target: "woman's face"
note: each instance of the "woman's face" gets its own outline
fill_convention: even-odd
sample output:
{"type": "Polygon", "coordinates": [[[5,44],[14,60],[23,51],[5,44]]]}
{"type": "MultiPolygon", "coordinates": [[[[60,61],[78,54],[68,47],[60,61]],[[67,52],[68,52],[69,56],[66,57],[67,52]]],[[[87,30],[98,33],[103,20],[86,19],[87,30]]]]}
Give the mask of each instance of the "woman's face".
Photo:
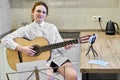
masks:
{"type": "Polygon", "coordinates": [[[40,6],[36,6],[34,12],[32,12],[33,18],[34,16],[34,21],[38,22],[36,23],[41,23],[43,20],[44,22],[44,20],[46,16],[46,12],[47,14],[46,10],[47,11],[45,7],[42,5],[38,5],[40,6]]]}

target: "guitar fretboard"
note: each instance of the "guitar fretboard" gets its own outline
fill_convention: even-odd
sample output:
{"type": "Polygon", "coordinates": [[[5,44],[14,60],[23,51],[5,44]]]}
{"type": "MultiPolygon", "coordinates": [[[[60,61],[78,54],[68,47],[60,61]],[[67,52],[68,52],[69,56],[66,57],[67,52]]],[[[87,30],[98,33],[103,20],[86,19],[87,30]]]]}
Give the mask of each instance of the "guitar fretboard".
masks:
{"type": "Polygon", "coordinates": [[[45,46],[43,46],[40,48],[42,52],[45,51],[46,51],[58,48],[63,47],[70,44],[77,44],[79,41],[79,39],[74,39],[76,40],[72,40],[63,42],[58,43],[45,46]]]}
{"type": "Polygon", "coordinates": [[[38,55],[42,52],[54,49],[58,48],[63,47],[70,44],[76,44],[80,42],[80,41],[79,37],[78,39],[66,41],[53,44],[47,45],[40,47],[41,46],[36,46],[36,48],[34,50],[38,52],[38,53],[34,55],[38,55]]]}

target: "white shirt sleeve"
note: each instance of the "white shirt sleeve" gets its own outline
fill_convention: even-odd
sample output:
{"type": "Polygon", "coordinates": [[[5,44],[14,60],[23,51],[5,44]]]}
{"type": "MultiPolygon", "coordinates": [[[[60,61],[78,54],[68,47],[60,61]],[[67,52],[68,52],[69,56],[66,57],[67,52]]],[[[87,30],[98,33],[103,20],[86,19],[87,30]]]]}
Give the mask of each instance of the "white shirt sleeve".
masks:
{"type": "Polygon", "coordinates": [[[21,28],[7,35],[1,39],[1,42],[5,47],[15,50],[16,48],[19,44],[17,44],[14,40],[14,38],[21,37],[25,36],[24,35],[23,31],[26,30],[24,27],[21,27],[21,28]]]}

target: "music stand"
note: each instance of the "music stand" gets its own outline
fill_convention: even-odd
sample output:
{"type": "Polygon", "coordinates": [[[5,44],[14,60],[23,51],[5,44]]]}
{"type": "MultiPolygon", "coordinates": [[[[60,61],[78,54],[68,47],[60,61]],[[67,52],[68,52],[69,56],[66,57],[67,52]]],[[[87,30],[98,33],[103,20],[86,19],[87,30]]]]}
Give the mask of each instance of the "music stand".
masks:
{"type": "MultiPolygon", "coordinates": [[[[10,80],[9,75],[10,74],[14,74],[25,73],[29,72],[27,73],[31,72],[31,74],[29,74],[29,76],[24,80],[32,80],[30,79],[33,75],[34,73],[35,75],[35,80],[41,80],[39,76],[39,72],[47,76],[51,77],[55,80],[61,80],[57,78],[48,74],[43,72],[42,70],[53,69],[51,68],[39,69],[38,70],[37,66],[35,66],[34,70],[24,71],[20,71],[8,73],[6,73],[7,80],[10,80]]],[[[63,79],[65,80],[65,78],[63,79]]]]}
{"type": "Polygon", "coordinates": [[[93,45],[94,44],[96,39],[96,35],[94,33],[89,39],[90,44],[91,44],[89,48],[87,53],[86,54],[87,56],[90,51],[91,49],[94,57],[98,56],[98,53],[94,50],[93,45]]]}
{"type": "MultiPolygon", "coordinates": [[[[48,70],[54,69],[52,68],[47,66],[46,65],[46,61],[45,60],[41,60],[39,61],[25,62],[21,63],[17,63],[16,65],[17,71],[15,72],[6,73],[7,80],[9,80],[13,79],[12,75],[16,78],[13,78],[17,80],[19,79],[24,80],[32,80],[30,79],[34,80],[32,79],[37,80],[46,80],[48,76],[49,77],[50,77],[54,79],[54,80],[61,80],[61,78],[59,79],[59,77],[54,76],[56,75],[51,75],[47,73],[47,69],[48,70]],[[8,75],[12,74],[11,76],[8,75]]],[[[59,66],[62,67],[65,69],[65,66],[59,66]]],[[[63,80],[64,77],[64,80],[65,80],[65,75],[62,79],[63,80]]],[[[58,68],[59,67],[55,67],[53,68],[58,68]]]]}

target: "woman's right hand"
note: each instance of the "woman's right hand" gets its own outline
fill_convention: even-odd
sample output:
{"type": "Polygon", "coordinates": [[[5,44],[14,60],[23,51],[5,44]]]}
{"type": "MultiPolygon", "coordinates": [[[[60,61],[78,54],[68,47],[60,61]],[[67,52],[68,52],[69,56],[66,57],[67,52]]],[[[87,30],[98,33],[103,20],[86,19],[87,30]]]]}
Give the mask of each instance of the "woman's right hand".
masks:
{"type": "Polygon", "coordinates": [[[16,48],[16,50],[21,51],[23,53],[24,53],[28,56],[32,56],[37,52],[33,50],[33,47],[29,46],[24,46],[18,45],[16,48]]]}

